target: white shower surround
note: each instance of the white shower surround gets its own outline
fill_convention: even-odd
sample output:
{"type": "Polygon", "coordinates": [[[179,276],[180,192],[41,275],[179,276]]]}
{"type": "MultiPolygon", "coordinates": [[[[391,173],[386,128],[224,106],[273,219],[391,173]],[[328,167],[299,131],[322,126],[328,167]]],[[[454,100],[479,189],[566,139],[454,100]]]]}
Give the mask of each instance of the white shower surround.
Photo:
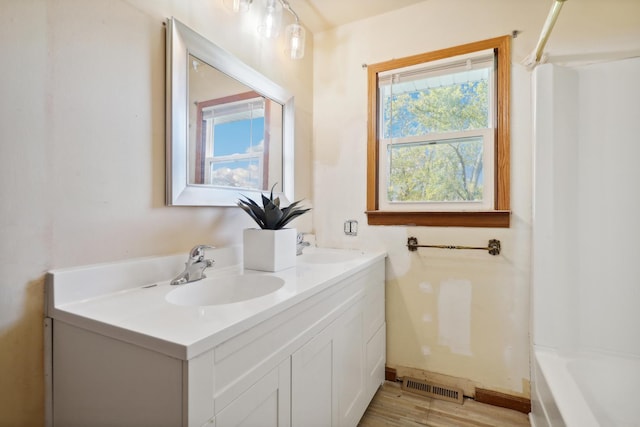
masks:
{"type": "Polygon", "coordinates": [[[640,240],[640,190],[636,187],[640,181],[640,91],[640,57],[574,68],[562,68],[547,63],[534,71],[534,126],[535,132],[533,258],[533,282],[532,291],[533,321],[532,424],[536,426],[640,426],[632,393],[640,380],[640,335],[637,330],[640,320],[640,262],[636,259],[640,240]]]}

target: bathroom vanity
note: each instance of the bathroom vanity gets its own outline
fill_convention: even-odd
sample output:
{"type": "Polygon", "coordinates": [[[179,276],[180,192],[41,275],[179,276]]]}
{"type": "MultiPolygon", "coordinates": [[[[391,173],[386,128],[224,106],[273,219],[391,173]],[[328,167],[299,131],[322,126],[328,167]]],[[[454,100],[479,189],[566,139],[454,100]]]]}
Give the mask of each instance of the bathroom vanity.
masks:
{"type": "Polygon", "coordinates": [[[174,287],[168,281],[183,268],[185,254],[53,271],[47,275],[47,338],[48,424],[55,426],[282,426],[356,426],[378,387],[384,380],[385,350],[384,253],[308,248],[297,260],[297,266],[274,274],[242,269],[238,247],[211,250],[210,254],[217,264],[206,271],[208,279],[174,287]]]}

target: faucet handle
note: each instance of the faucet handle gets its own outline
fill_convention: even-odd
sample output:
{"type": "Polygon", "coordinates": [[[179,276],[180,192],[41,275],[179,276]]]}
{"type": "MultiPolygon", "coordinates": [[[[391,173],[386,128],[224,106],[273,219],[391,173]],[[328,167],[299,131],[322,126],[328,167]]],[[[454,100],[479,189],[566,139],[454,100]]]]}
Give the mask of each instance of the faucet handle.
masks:
{"type": "Polygon", "coordinates": [[[198,245],[194,247],[191,250],[189,255],[191,259],[200,261],[204,259],[204,250],[207,249],[212,249],[216,248],[214,246],[206,245],[198,245]]]}

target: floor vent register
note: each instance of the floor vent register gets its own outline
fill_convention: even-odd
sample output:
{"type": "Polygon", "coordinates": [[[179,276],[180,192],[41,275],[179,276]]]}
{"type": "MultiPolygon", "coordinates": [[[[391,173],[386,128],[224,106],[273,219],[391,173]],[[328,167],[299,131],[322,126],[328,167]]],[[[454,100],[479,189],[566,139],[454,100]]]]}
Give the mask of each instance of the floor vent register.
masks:
{"type": "Polygon", "coordinates": [[[408,377],[404,377],[402,383],[402,390],[422,395],[428,397],[462,404],[464,396],[462,390],[423,380],[408,377]]]}

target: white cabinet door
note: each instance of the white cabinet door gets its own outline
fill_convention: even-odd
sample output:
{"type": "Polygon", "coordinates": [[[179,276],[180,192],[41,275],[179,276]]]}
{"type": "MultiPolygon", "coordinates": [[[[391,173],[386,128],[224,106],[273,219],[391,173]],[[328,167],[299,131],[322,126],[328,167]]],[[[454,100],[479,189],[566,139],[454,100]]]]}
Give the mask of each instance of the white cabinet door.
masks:
{"type": "Polygon", "coordinates": [[[329,427],[356,426],[367,404],[364,391],[366,382],[363,334],[363,311],[361,300],[354,304],[328,327],[292,355],[292,427],[329,427]]]}
{"type": "Polygon", "coordinates": [[[366,395],[368,400],[372,399],[379,386],[384,383],[386,356],[386,335],[385,312],[385,294],[384,269],[380,268],[377,273],[372,278],[368,286],[365,298],[365,307],[364,311],[366,352],[366,373],[367,377],[366,395]]]}
{"type": "Polygon", "coordinates": [[[334,322],[292,355],[292,426],[309,427],[330,427],[337,424],[332,420],[332,409],[333,405],[332,398],[334,394],[334,383],[332,374],[333,356],[333,340],[334,322]]]}
{"type": "Polygon", "coordinates": [[[369,402],[372,399],[379,387],[384,383],[385,373],[386,351],[386,323],[383,323],[375,334],[369,340],[366,345],[366,374],[367,378],[366,397],[369,402]]]}
{"type": "Polygon", "coordinates": [[[291,368],[290,361],[288,357],[284,362],[264,376],[256,383],[216,415],[215,424],[218,427],[291,427],[291,368]]]}
{"type": "Polygon", "coordinates": [[[365,370],[364,314],[362,299],[341,316],[334,337],[334,355],[333,374],[336,387],[336,399],[337,425],[341,427],[355,427],[369,402],[366,398],[365,391],[367,380],[365,370]]]}

